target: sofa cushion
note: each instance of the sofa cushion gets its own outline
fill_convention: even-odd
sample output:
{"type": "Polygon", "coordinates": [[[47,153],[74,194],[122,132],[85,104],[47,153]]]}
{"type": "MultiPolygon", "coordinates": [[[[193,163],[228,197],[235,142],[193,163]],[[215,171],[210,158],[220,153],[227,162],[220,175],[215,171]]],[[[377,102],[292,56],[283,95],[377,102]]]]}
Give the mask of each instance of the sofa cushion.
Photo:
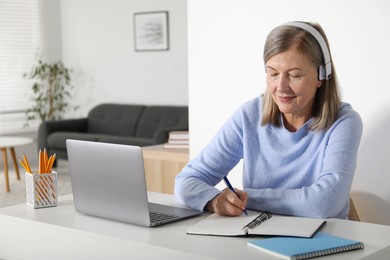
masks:
{"type": "Polygon", "coordinates": [[[88,141],[97,141],[100,136],[99,134],[82,133],[74,132],[54,132],[48,136],[48,140],[47,141],[50,148],[59,149],[65,149],[66,151],[66,139],[72,139],[88,141]]]}
{"type": "Polygon", "coordinates": [[[145,108],[140,119],[135,135],[137,137],[149,138],[153,138],[156,131],[161,128],[165,128],[181,126],[188,127],[188,107],[172,106],[150,106],[145,108]]]}
{"type": "Polygon", "coordinates": [[[137,123],[145,107],[146,106],[139,105],[109,104],[108,104],[102,104],[95,107],[89,112],[88,117],[88,132],[91,133],[112,135],[123,136],[133,136],[135,135],[137,123]]]}

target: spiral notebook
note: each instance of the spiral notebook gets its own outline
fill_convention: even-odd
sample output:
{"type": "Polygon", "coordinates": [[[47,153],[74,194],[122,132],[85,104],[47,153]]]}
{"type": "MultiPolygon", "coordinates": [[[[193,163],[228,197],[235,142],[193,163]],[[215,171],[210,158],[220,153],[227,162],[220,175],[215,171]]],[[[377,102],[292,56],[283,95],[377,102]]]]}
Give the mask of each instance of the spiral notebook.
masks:
{"type": "Polygon", "coordinates": [[[265,212],[260,212],[248,210],[247,209],[248,215],[243,215],[236,217],[226,217],[213,214],[207,217],[194,225],[189,227],[186,234],[201,235],[230,236],[245,236],[268,235],[288,236],[305,237],[312,237],[315,233],[326,221],[322,219],[299,217],[277,215],[265,212]]]}
{"type": "Polygon", "coordinates": [[[318,232],[313,238],[282,237],[276,237],[265,239],[248,241],[247,245],[276,256],[283,259],[305,259],[333,254],[355,250],[364,248],[364,244],[361,242],[343,238],[322,232],[318,232]]]}

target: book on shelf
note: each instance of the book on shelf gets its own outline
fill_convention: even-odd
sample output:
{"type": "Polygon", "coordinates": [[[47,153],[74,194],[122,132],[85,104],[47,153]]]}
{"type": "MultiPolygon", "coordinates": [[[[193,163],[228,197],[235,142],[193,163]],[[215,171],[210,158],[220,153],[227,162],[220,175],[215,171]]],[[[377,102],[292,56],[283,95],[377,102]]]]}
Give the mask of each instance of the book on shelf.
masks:
{"type": "Polygon", "coordinates": [[[236,217],[232,217],[220,216],[214,213],[187,229],[187,234],[224,236],[251,236],[272,235],[285,236],[308,237],[312,237],[315,233],[326,221],[322,219],[277,215],[266,212],[262,212],[247,210],[248,215],[243,215],[236,217]]]}
{"type": "Polygon", "coordinates": [[[189,132],[187,131],[170,131],[169,134],[168,142],[164,144],[164,148],[167,149],[189,149],[189,132]]]}
{"type": "Polygon", "coordinates": [[[169,134],[169,139],[176,140],[189,140],[189,131],[170,131],[169,134]]]}
{"type": "Polygon", "coordinates": [[[189,140],[187,139],[181,139],[183,140],[179,139],[168,139],[168,143],[171,144],[189,144],[189,140]]]}
{"type": "Polygon", "coordinates": [[[306,259],[349,251],[364,248],[364,244],[361,242],[340,237],[328,234],[324,232],[317,232],[313,238],[291,237],[275,237],[248,241],[247,245],[255,248],[283,259],[306,259]]]}

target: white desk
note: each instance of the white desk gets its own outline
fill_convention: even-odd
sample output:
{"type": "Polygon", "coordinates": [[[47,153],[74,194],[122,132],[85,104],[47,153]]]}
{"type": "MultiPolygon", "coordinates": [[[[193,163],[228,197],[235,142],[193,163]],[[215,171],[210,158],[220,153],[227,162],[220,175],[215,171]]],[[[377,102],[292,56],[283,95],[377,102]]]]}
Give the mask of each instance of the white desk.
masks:
{"type": "MultiPolygon", "coordinates": [[[[61,196],[57,207],[40,209],[33,209],[24,204],[0,208],[0,259],[22,259],[26,258],[55,259],[121,259],[134,256],[138,259],[152,258],[171,259],[274,259],[276,258],[246,245],[248,238],[221,237],[186,235],[186,228],[200,220],[203,216],[198,217],[154,228],[147,228],[85,215],[74,212],[72,196],[61,196]]],[[[321,259],[381,259],[390,258],[390,226],[372,224],[335,219],[329,219],[323,230],[330,233],[348,238],[363,241],[366,249],[340,254],[332,255],[321,259]]],[[[172,195],[149,192],[150,201],[172,205],[178,205],[172,195]]]]}

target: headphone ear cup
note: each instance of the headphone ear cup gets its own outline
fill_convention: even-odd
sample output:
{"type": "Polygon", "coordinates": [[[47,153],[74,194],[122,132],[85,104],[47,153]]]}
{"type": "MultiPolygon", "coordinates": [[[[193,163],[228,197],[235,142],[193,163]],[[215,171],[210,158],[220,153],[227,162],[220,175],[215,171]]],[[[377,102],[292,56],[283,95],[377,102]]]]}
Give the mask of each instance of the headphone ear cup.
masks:
{"type": "Polygon", "coordinates": [[[326,78],[326,70],[324,65],[321,65],[318,69],[318,79],[321,80],[325,80],[326,78]]]}

